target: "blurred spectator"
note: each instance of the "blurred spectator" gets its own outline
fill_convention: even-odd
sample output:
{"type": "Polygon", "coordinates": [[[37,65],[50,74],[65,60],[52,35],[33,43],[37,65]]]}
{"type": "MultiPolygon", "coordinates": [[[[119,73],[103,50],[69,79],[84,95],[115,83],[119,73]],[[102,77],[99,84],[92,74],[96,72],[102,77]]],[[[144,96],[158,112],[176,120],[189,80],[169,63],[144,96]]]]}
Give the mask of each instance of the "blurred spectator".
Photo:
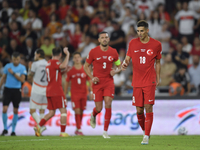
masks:
{"type": "Polygon", "coordinates": [[[58,11],[57,6],[55,2],[53,2],[50,4],[50,8],[48,14],[49,14],[49,18],[53,12],[54,14],[55,12],[56,16],[59,16],[59,9],[58,11]]]}
{"type": "Polygon", "coordinates": [[[81,30],[82,32],[86,33],[86,30],[87,32],[90,24],[90,18],[87,16],[85,11],[84,8],[81,7],[81,9],[80,7],[78,11],[79,15],[79,19],[78,23],[80,24],[81,30]]]}
{"type": "Polygon", "coordinates": [[[135,29],[134,25],[131,25],[129,31],[127,35],[126,34],[127,47],[128,49],[129,42],[133,39],[138,37],[137,33],[135,29]]]}
{"type": "Polygon", "coordinates": [[[168,23],[164,23],[162,26],[162,29],[161,30],[157,30],[155,37],[155,39],[159,40],[161,42],[162,46],[162,53],[165,54],[169,52],[170,46],[169,42],[171,37],[171,34],[168,30],[168,23]]]}
{"type": "Polygon", "coordinates": [[[83,6],[85,10],[87,17],[88,15],[91,19],[94,13],[94,10],[92,6],[89,5],[88,0],[83,0],[83,6]]]}
{"type": "Polygon", "coordinates": [[[185,95],[186,94],[190,93],[190,88],[191,90],[190,85],[190,77],[188,73],[188,71],[187,73],[185,67],[181,67],[177,70],[179,71],[174,75],[174,79],[176,83],[177,82],[181,84],[185,91],[185,95]]]}
{"type": "Polygon", "coordinates": [[[68,9],[70,9],[70,7],[71,6],[67,5],[66,0],[60,0],[59,13],[59,19],[62,21],[64,21],[65,18],[67,13],[68,9]]]}
{"type": "Polygon", "coordinates": [[[80,44],[79,45],[77,51],[78,52],[82,53],[81,54],[81,58],[82,56],[83,60],[87,57],[91,49],[95,48],[96,46],[96,44],[92,42],[90,36],[86,34],[83,38],[83,42],[80,44]]]}
{"type": "Polygon", "coordinates": [[[79,24],[76,24],[75,27],[75,32],[72,36],[72,34],[70,34],[70,42],[73,46],[76,50],[77,49],[79,44],[82,42],[82,34],[81,29],[79,24]]]}
{"type": "Polygon", "coordinates": [[[31,95],[32,84],[32,80],[31,76],[28,76],[27,79],[28,80],[24,82],[22,86],[22,90],[21,88],[22,92],[20,93],[22,93],[22,97],[29,98],[31,95]]]}
{"type": "Polygon", "coordinates": [[[26,0],[24,8],[22,8],[19,10],[19,14],[23,17],[23,20],[25,20],[29,18],[30,5],[30,1],[28,0],[26,0]]]}
{"type": "Polygon", "coordinates": [[[2,15],[0,19],[1,20],[1,24],[4,24],[2,25],[7,26],[8,25],[9,17],[7,13],[8,12],[4,10],[3,12],[2,10],[2,15]]]}
{"type": "Polygon", "coordinates": [[[125,89],[128,93],[132,93],[133,91],[132,82],[132,78],[133,74],[132,71],[129,75],[128,79],[125,83],[125,89]]]}
{"type": "Polygon", "coordinates": [[[95,8],[94,13],[95,15],[104,14],[105,14],[105,18],[107,16],[109,16],[109,12],[108,8],[105,7],[104,2],[105,4],[104,0],[99,0],[97,3],[97,7],[95,8]]]}
{"type": "Polygon", "coordinates": [[[24,21],[22,17],[16,15],[18,14],[15,12],[14,11],[9,19],[9,25],[10,27],[12,22],[17,22],[19,28],[21,31],[21,25],[22,27],[23,21],[24,21]]]}
{"type": "Polygon", "coordinates": [[[54,40],[51,35],[50,32],[50,30],[47,26],[44,30],[44,34],[40,37],[40,44],[44,44],[44,42],[45,38],[49,38],[50,39],[50,43],[53,44],[54,44],[54,40]]]}
{"type": "Polygon", "coordinates": [[[4,37],[2,32],[0,32],[0,47],[1,49],[4,45],[8,45],[9,42],[8,39],[7,39],[4,37]]]}
{"type": "Polygon", "coordinates": [[[119,14],[114,10],[111,10],[110,13],[110,20],[113,21],[120,22],[119,14]]]}
{"type": "Polygon", "coordinates": [[[11,62],[10,61],[10,56],[6,50],[7,48],[5,44],[2,48],[0,55],[0,59],[3,64],[4,67],[7,63],[11,62]]]}
{"type": "Polygon", "coordinates": [[[200,39],[197,37],[195,37],[194,42],[194,46],[193,46],[190,54],[192,55],[196,55],[200,56],[200,39]]]}
{"type": "Polygon", "coordinates": [[[124,60],[126,55],[126,51],[124,49],[120,49],[119,52],[119,59],[122,63],[123,61],[124,60]]]}
{"type": "Polygon", "coordinates": [[[8,0],[3,0],[2,3],[2,9],[0,11],[0,17],[4,16],[3,15],[2,12],[7,12],[8,17],[10,17],[13,11],[13,9],[9,7],[9,5],[7,1],[8,0]]]}
{"type": "Polygon", "coordinates": [[[138,16],[138,20],[137,21],[143,20],[147,20],[147,17],[143,11],[141,14],[137,15],[138,16]]]}
{"type": "Polygon", "coordinates": [[[70,16],[66,16],[65,23],[62,28],[62,30],[66,35],[70,34],[74,34],[75,30],[75,25],[72,21],[71,17],[70,16]]]}
{"type": "Polygon", "coordinates": [[[50,35],[54,35],[52,34],[56,33],[57,28],[56,30],[57,27],[59,27],[57,26],[62,27],[62,24],[61,23],[57,21],[57,17],[55,13],[52,13],[50,17],[50,21],[48,25],[47,26],[50,30],[50,35]]]}
{"type": "Polygon", "coordinates": [[[190,53],[192,49],[192,45],[189,43],[188,42],[186,35],[185,37],[184,35],[181,39],[181,42],[183,46],[182,51],[183,49],[183,53],[184,52],[190,53]]]}
{"type": "Polygon", "coordinates": [[[164,7],[165,3],[165,0],[152,0],[152,3],[155,9],[156,8],[160,5],[158,4],[162,4],[164,7]]]}
{"type": "Polygon", "coordinates": [[[135,6],[136,14],[138,14],[139,16],[139,14],[144,12],[145,14],[146,17],[147,15],[147,18],[151,18],[154,8],[153,7],[152,1],[146,0],[140,0],[136,2],[135,6]]]}
{"type": "MultiPolygon", "coordinates": [[[[79,15],[78,17],[79,13],[78,10],[79,10],[79,12],[81,8],[80,7],[77,11],[77,9],[75,9],[75,7],[73,12],[73,8],[70,8],[69,10],[68,8],[67,15],[68,16],[73,19],[71,20],[75,23],[77,23],[79,20],[79,15]]],[[[83,8],[82,10],[84,10],[83,8]]],[[[64,22],[64,21],[63,20],[63,22],[64,22]]]]}
{"type": "Polygon", "coordinates": [[[99,13],[95,16],[98,16],[94,18],[91,22],[91,24],[97,24],[98,30],[98,32],[104,31],[103,30],[106,26],[106,20],[107,22],[106,15],[106,14],[102,12],[100,13],[99,13]]]}
{"type": "MultiPolygon", "coordinates": [[[[99,34],[98,29],[96,24],[92,24],[89,29],[89,33],[88,33],[90,36],[92,42],[98,45],[99,44],[98,39],[99,34]]],[[[105,28],[104,29],[105,31],[105,28]]]]}
{"type": "Polygon", "coordinates": [[[62,31],[60,26],[57,26],[57,32],[52,35],[53,38],[55,42],[56,47],[60,46],[59,45],[59,43],[62,39],[63,37],[64,39],[64,33],[62,31]]]}
{"type": "Polygon", "coordinates": [[[160,19],[164,22],[165,22],[169,23],[170,21],[170,16],[168,12],[164,10],[166,9],[165,8],[164,4],[160,3],[159,5],[158,3],[158,11],[160,19]]]}
{"type": "Polygon", "coordinates": [[[114,78],[115,91],[115,95],[120,96],[121,94],[122,85],[123,85],[125,81],[125,77],[123,73],[124,72],[119,72],[119,73],[114,75],[113,80],[114,78]]]}
{"type": "Polygon", "coordinates": [[[193,58],[193,64],[188,70],[189,74],[191,78],[191,83],[190,81],[191,87],[191,91],[194,92],[198,92],[200,89],[198,89],[200,86],[200,57],[198,55],[194,55],[193,58]]]}
{"type": "Polygon", "coordinates": [[[106,24],[106,28],[105,26],[104,31],[106,31],[108,34],[110,38],[111,34],[114,30],[114,29],[111,23],[111,20],[107,20],[106,24]]]}
{"type": "Polygon", "coordinates": [[[2,45],[7,45],[7,47],[10,41],[9,32],[9,31],[7,27],[3,27],[2,30],[2,37],[6,42],[2,45]]]}
{"type": "Polygon", "coordinates": [[[182,44],[180,43],[179,42],[176,46],[176,52],[175,50],[172,54],[172,59],[175,64],[176,64],[177,68],[183,67],[187,70],[188,61],[189,57],[189,54],[185,52],[182,51],[182,44]]]}
{"type": "Polygon", "coordinates": [[[41,19],[43,23],[43,27],[46,27],[49,22],[50,22],[49,15],[50,8],[49,7],[48,0],[42,0],[42,7],[39,9],[38,14],[38,15],[41,19]]]}
{"type": "Polygon", "coordinates": [[[114,29],[114,30],[111,34],[110,41],[109,45],[110,43],[110,46],[114,48],[119,52],[120,49],[126,49],[125,36],[125,34],[121,29],[118,23],[114,21],[112,21],[112,25],[114,29]]]}
{"type": "Polygon", "coordinates": [[[189,1],[189,7],[188,5],[189,9],[190,10],[196,11],[196,13],[200,14],[200,1],[198,0],[193,0],[189,1]]]}
{"type": "Polygon", "coordinates": [[[64,47],[68,47],[68,51],[70,52],[70,57],[75,51],[74,47],[69,43],[69,42],[66,38],[62,38],[62,39],[59,44],[59,45],[61,48],[62,50],[64,47]]]}
{"type": "Polygon", "coordinates": [[[175,16],[175,23],[174,21],[176,29],[179,30],[179,40],[183,37],[181,36],[186,36],[188,40],[188,42],[192,44],[193,42],[194,37],[194,33],[193,29],[197,29],[200,23],[199,15],[194,11],[192,10],[188,10],[188,4],[187,2],[183,2],[183,9],[177,12],[177,14],[175,16]],[[195,26],[195,19],[199,19],[198,20],[195,26]]]}
{"type": "Polygon", "coordinates": [[[159,85],[162,86],[169,86],[169,85],[173,80],[173,76],[176,71],[177,67],[176,67],[175,63],[172,62],[172,58],[171,54],[167,54],[164,58],[164,62],[161,66],[162,70],[161,68],[160,77],[160,79],[161,81],[159,85]]]}
{"type": "Polygon", "coordinates": [[[20,30],[19,30],[17,22],[13,21],[15,22],[12,22],[10,27],[11,29],[11,33],[10,31],[9,36],[11,39],[15,39],[17,43],[17,44],[21,46],[20,36],[21,34],[20,30]]]}
{"type": "Polygon", "coordinates": [[[23,53],[27,61],[28,60],[33,60],[34,59],[34,55],[36,48],[34,44],[33,45],[33,40],[31,38],[27,38],[26,41],[26,46],[24,48],[23,53]]]}
{"type": "Polygon", "coordinates": [[[55,48],[55,44],[51,43],[51,41],[49,37],[45,37],[44,40],[44,44],[42,44],[40,48],[42,49],[47,57],[51,57],[52,53],[52,49],[55,48]]]}
{"type": "Polygon", "coordinates": [[[16,40],[15,39],[11,39],[10,44],[7,48],[6,50],[9,55],[11,56],[13,52],[20,52],[18,53],[23,54],[23,52],[22,48],[18,45],[16,40]]]}

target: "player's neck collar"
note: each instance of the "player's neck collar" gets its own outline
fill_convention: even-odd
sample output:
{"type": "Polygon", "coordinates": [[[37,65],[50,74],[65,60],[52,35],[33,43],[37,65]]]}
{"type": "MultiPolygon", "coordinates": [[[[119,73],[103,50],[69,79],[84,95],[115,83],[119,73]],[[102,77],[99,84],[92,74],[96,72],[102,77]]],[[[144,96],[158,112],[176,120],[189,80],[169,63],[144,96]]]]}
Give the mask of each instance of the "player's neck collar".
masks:
{"type": "Polygon", "coordinates": [[[150,40],[150,38],[149,35],[147,41],[141,41],[141,39],[139,37],[140,42],[144,44],[147,44],[150,40]]]}

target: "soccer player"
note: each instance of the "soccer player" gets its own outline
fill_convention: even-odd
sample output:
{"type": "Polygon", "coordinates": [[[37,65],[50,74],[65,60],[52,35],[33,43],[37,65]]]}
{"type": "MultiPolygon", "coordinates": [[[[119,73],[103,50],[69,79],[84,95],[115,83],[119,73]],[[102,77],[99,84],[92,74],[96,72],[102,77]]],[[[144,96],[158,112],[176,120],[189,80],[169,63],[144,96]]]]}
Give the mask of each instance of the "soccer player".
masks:
{"type": "MultiPolygon", "coordinates": [[[[81,124],[83,115],[83,110],[87,109],[86,108],[87,96],[87,88],[86,81],[89,81],[90,83],[90,78],[87,76],[85,72],[81,60],[82,62],[82,58],[80,53],[79,52],[75,52],[73,55],[73,59],[74,65],[70,71],[67,74],[65,89],[65,94],[66,96],[70,80],[71,82],[71,98],[73,110],[75,111],[75,115],[76,125],[77,128],[75,132],[76,135],[83,135],[81,128],[81,124]]],[[[92,95],[92,91],[90,87],[90,94],[91,96],[92,95]]]]}
{"type": "Polygon", "coordinates": [[[25,75],[27,75],[27,73],[26,69],[24,65],[20,64],[20,54],[17,52],[13,52],[12,57],[12,63],[7,63],[3,70],[4,73],[1,79],[0,84],[0,88],[5,81],[5,85],[3,95],[3,112],[2,117],[3,121],[4,129],[1,135],[4,135],[8,133],[7,126],[7,110],[10,103],[11,102],[12,102],[14,109],[14,113],[12,123],[12,131],[11,136],[16,136],[15,131],[16,126],[18,119],[18,112],[19,104],[21,100],[21,85],[25,80],[25,75]]]}
{"type": "Polygon", "coordinates": [[[133,39],[130,41],[128,51],[122,65],[122,70],[125,70],[129,64],[131,59],[132,59],[133,69],[133,78],[132,82],[133,90],[132,105],[136,106],[137,114],[138,121],[144,133],[143,141],[140,143],[144,145],[148,144],[150,132],[153,120],[153,107],[155,99],[155,91],[156,87],[159,83],[160,77],[160,64],[161,54],[162,50],[160,42],[148,36],[149,29],[148,28],[148,24],[146,21],[142,20],[137,23],[137,30],[138,38],[133,39]],[[146,116],[145,118],[144,112],[144,108],[146,112],[146,116]],[[154,63],[156,63],[155,68],[154,67],[154,63]]]}
{"type": "Polygon", "coordinates": [[[92,113],[91,112],[90,124],[92,128],[95,128],[96,124],[96,115],[101,112],[103,105],[103,98],[105,102],[105,111],[104,124],[104,128],[103,137],[106,138],[110,138],[107,133],[111,117],[111,105],[114,95],[114,87],[113,76],[117,73],[121,71],[120,66],[121,68],[121,63],[119,59],[118,54],[116,50],[109,46],[109,42],[110,40],[108,34],[109,33],[102,31],[104,32],[99,33],[99,37],[98,40],[100,44],[100,45],[91,50],[88,56],[84,65],[85,72],[86,72],[88,76],[92,79],[93,85],[92,87],[93,91],[93,97],[95,102],[95,106],[92,113]],[[89,67],[92,63],[93,65],[93,75],[91,72],[89,67]],[[113,63],[115,64],[117,68],[116,69],[112,69],[113,63]]]}
{"type": "Polygon", "coordinates": [[[62,75],[61,71],[65,69],[66,69],[69,59],[69,52],[67,47],[66,46],[63,50],[63,51],[66,55],[66,56],[63,62],[61,64],[59,61],[61,58],[62,54],[62,50],[59,48],[54,48],[52,51],[52,55],[53,55],[52,59],[48,61],[46,68],[47,78],[48,83],[46,91],[47,101],[47,108],[49,109],[49,113],[45,115],[43,119],[41,119],[40,123],[35,128],[35,132],[36,136],[40,136],[42,132],[42,128],[40,127],[43,127],[47,121],[55,115],[56,109],[60,109],[59,110],[61,114],[60,120],[61,124],[61,131],[60,136],[62,137],[66,137],[70,136],[66,133],[65,134],[66,123],[66,119],[67,115],[66,106],[67,101],[64,94],[62,87],[62,75]]]}
{"type": "MultiPolygon", "coordinates": [[[[33,77],[33,81],[31,94],[30,101],[30,113],[33,118],[36,122],[38,125],[40,121],[44,116],[44,112],[47,107],[46,89],[47,83],[48,85],[46,74],[45,67],[46,69],[47,61],[43,58],[45,58],[45,55],[43,50],[41,49],[37,49],[35,53],[35,57],[34,58],[35,62],[33,62],[29,71],[28,75],[32,77],[33,77]],[[36,109],[39,109],[40,115],[39,117],[37,113],[36,114],[36,109]]],[[[47,129],[45,127],[41,129],[43,130],[47,129]]]]}

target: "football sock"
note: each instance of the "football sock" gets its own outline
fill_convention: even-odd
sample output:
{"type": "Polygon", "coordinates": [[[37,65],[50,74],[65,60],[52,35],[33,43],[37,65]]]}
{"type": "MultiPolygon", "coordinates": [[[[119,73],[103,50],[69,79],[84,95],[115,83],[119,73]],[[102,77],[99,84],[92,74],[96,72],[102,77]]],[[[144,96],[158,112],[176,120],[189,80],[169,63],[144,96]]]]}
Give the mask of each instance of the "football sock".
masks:
{"type": "Polygon", "coordinates": [[[15,132],[15,128],[18,120],[18,114],[14,114],[12,122],[12,132],[15,132]]]}
{"type": "Polygon", "coordinates": [[[4,129],[7,130],[7,113],[2,113],[2,117],[3,121],[4,129]]]}
{"type": "Polygon", "coordinates": [[[96,107],[94,107],[93,112],[93,116],[96,117],[96,116],[99,112],[96,111],[96,107]]]}
{"type": "Polygon", "coordinates": [[[39,124],[41,127],[44,126],[47,121],[45,119],[41,119],[41,122],[40,120],[39,124]]]}
{"type": "Polygon", "coordinates": [[[81,114],[75,114],[76,125],[77,129],[81,129],[81,114]]]}
{"type": "Polygon", "coordinates": [[[81,125],[82,125],[83,113],[79,116],[81,116],[80,119],[81,125]]]}
{"type": "Polygon", "coordinates": [[[44,113],[40,113],[40,121],[43,117],[44,119],[45,114],[44,113]]]}
{"type": "Polygon", "coordinates": [[[31,114],[33,115],[32,116],[34,120],[35,120],[38,125],[40,121],[40,119],[37,113],[35,112],[31,114]]]}
{"type": "Polygon", "coordinates": [[[104,120],[104,131],[107,131],[108,129],[111,117],[111,108],[105,108],[106,110],[104,120]]]}
{"type": "Polygon", "coordinates": [[[139,114],[141,115],[137,114],[138,122],[143,131],[145,130],[145,119],[144,112],[143,114],[139,114]]]}
{"type": "Polygon", "coordinates": [[[145,135],[149,136],[150,134],[152,124],[153,120],[153,112],[149,113],[146,113],[145,124],[145,135]]]}
{"type": "Polygon", "coordinates": [[[66,128],[66,124],[62,124],[60,125],[61,129],[61,133],[64,133],[66,128]]]}

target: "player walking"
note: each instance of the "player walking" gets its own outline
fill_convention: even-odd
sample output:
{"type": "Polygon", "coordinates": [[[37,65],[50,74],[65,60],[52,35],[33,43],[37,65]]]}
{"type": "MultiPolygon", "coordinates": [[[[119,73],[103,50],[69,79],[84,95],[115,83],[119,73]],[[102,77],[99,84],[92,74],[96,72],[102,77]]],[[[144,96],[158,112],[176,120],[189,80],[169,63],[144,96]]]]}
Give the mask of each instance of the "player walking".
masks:
{"type": "Polygon", "coordinates": [[[103,137],[106,138],[110,138],[107,133],[111,117],[111,105],[114,95],[114,87],[113,76],[117,73],[121,71],[120,66],[121,63],[118,57],[118,55],[117,51],[108,45],[108,44],[110,40],[107,32],[100,32],[99,35],[98,41],[100,42],[100,45],[91,50],[86,60],[84,67],[85,71],[87,74],[92,80],[93,84],[92,89],[93,87],[93,97],[95,102],[95,106],[96,106],[91,114],[90,124],[94,129],[96,125],[96,115],[101,112],[103,105],[103,98],[105,102],[105,111],[104,124],[104,128],[103,137]],[[93,62],[93,76],[92,74],[89,68],[89,67],[93,62]],[[117,66],[117,69],[112,69],[113,63],[117,66]]]}
{"type": "Polygon", "coordinates": [[[13,103],[14,111],[13,109],[14,115],[13,113],[12,127],[12,131],[11,136],[15,136],[15,129],[18,119],[18,112],[19,104],[21,100],[21,85],[25,80],[25,75],[27,75],[27,73],[26,69],[24,65],[20,64],[20,54],[17,52],[13,52],[12,57],[12,63],[7,63],[3,70],[4,73],[1,79],[0,84],[0,88],[5,81],[5,85],[3,95],[3,112],[2,116],[4,127],[4,129],[1,135],[4,135],[8,133],[7,126],[7,110],[10,103],[11,102],[13,103]]]}
{"type": "Polygon", "coordinates": [[[153,107],[155,99],[155,91],[156,87],[159,83],[160,75],[160,64],[161,54],[162,50],[160,42],[148,36],[149,29],[148,28],[148,24],[146,21],[142,20],[137,23],[137,30],[138,38],[130,40],[128,51],[125,59],[122,65],[122,70],[125,70],[130,62],[131,58],[132,59],[133,69],[133,76],[132,85],[134,89],[133,92],[132,103],[135,107],[136,105],[137,115],[138,121],[141,127],[145,134],[141,143],[142,145],[148,144],[150,132],[153,120],[153,107]],[[146,112],[146,118],[144,115],[144,107],[146,112]],[[156,61],[156,66],[154,69],[154,64],[156,61]]]}
{"type": "MultiPolygon", "coordinates": [[[[67,74],[65,89],[65,94],[66,96],[70,80],[71,82],[71,96],[72,106],[75,112],[76,127],[77,127],[76,131],[75,132],[76,135],[83,135],[81,128],[81,124],[83,115],[83,110],[87,109],[86,108],[87,96],[87,88],[86,81],[90,81],[90,79],[86,74],[83,67],[82,62],[81,64],[82,59],[81,55],[79,52],[75,52],[73,55],[73,59],[74,65],[70,71],[67,74]]],[[[90,89],[91,93],[92,93],[91,87],[90,89]]]]}
{"type": "Polygon", "coordinates": [[[66,101],[67,103],[62,87],[61,79],[62,77],[61,70],[66,68],[68,63],[69,57],[69,52],[67,47],[65,47],[64,50],[63,50],[66,55],[66,56],[63,62],[61,64],[59,61],[62,55],[62,52],[60,48],[54,48],[52,51],[52,55],[53,55],[52,59],[48,61],[46,68],[47,78],[48,83],[46,91],[47,101],[48,101],[47,106],[48,110],[49,108],[49,113],[45,115],[43,119],[40,122],[35,128],[35,132],[36,136],[40,136],[42,131],[41,129],[49,119],[53,117],[55,114],[56,109],[59,109],[61,114],[60,123],[61,121],[61,131],[60,135],[61,137],[65,137],[69,136],[66,132],[65,134],[66,122],[67,113],[66,108],[66,101]]]}
{"type": "MultiPolygon", "coordinates": [[[[30,113],[33,118],[36,122],[38,125],[40,121],[44,116],[44,112],[47,107],[46,89],[47,83],[48,85],[46,74],[45,67],[46,69],[47,61],[43,58],[45,58],[45,55],[43,50],[41,49],[37,49],[35,53],[35,57],[34,58],[35,62],[33,62],[30,69],[29,70],[29,76],[31,76],[33,77],[33,81],[31,94],[30,101],[30,113]],[[39,109],[40,114],[40,118],[36,112],[36,109],[39,109]]],[[[41,129],[42,131],[46,129],[46,127],[44,127],[41,129]]]]}

